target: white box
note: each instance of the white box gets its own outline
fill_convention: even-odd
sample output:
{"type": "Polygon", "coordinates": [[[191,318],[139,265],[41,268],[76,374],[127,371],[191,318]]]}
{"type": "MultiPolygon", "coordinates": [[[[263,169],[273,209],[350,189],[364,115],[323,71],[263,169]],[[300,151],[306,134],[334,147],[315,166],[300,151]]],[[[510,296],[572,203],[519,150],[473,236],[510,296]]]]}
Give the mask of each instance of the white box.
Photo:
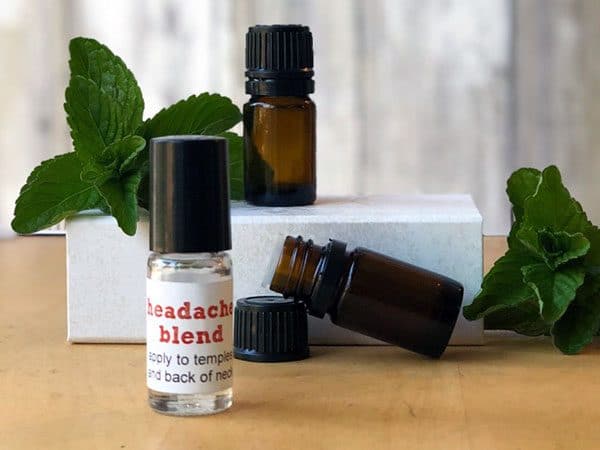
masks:
{"type": "MultiPolygon", "coordinates": [[[[312,206],[288,208],[263,208],[235,202],[232,206],[234,293],[235,298],[268,293],[261,285],[268,260],[274,246],[281,244],[286,235],[301,235],[324,245],[330,237],[348,242],[349,247],[362,246],[451,277],[462,283],[465,289],[464,304],[469,304],[480,287],[482,275],[482,218],[469,195],[412,195],[408,196],[385,196],[321,198],[312,206]]],[[[68,312],[68,340],[72,342],[143,342],[145,335],[145,270],[148,253],[148,217],[141,217],[136,236],[128,237],[118,228],[114,219],[93,211],[80,214],[67,221],[68,312]]],[[[310,342],[314,344],[376,344],[380,342],[335,326],[328,321],[309,317],[310,342]]],[[[466,322],[461,313],[451,343],[457,345],[482,343],[482,322],[466,322]]]]}

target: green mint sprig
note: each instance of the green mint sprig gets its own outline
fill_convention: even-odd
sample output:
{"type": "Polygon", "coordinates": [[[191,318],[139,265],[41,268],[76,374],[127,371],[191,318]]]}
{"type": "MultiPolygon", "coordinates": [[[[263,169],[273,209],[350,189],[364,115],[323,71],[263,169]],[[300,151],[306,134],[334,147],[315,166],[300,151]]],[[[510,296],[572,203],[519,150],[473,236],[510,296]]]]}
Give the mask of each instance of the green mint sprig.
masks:
{"type": "Polygon", "coordinates": [[[229,142],[231,194],[233,199],[243,199],[242,140],[238,135],[227,131],[241,120],[241,112],[227,97],[205,93],[182,100],[162,110],[153,117],[143,121],[144,102],[141,91],[134,76],[121,59],[96,40],[79,37],[70,41],[70,81],[65,93],[65,109],[75,151],[61,155],[43,162],[31,172],[16,201],[13,228],[18,233],[30,233],[49,227],[82,210],[99,208],[115,217],[120,228],[128,235],[135,235],[138,216],[138,205],[147,209],[148,143],[151,138],[168,135],[202,134],[224,136],[229,142]]]}
{"type": "Polygon", "coordinates": [[[470,320],[485,318],[486,328],[513,330],[526,335],[551,334],[556,347],[566,354],[575,354],[589,344],[600,328],[600,230],[589,221],[581,206],[563,185],[559,170],[554,166],[549,166],[542,172],[536,169],[524,168],[513,173],[507,182],[507,193],[513,207],[514,222],[508,237],[508,251],[496,263],[484,278],[481,289],[472,304],[464,307],[464,316],[470,320]]]}

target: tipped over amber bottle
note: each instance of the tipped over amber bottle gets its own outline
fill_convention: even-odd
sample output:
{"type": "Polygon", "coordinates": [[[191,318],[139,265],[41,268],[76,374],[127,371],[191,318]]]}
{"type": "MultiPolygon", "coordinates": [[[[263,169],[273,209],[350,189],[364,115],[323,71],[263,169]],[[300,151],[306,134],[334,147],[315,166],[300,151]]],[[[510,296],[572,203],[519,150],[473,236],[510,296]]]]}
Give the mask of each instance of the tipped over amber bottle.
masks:
{"type": "Polygon", "coordinates": [[[309,314],[321,318],[328,314],[334,324],[383,341],[432,357],[439,357],[444,352],[456,323],[462,302],[463,288],[461,284],[449,278],[361,247],[348,251],[345,243],[333,239],[325,246],[315,245],[312,240],[305,241],[300,237],[295,238],[288,236],[278,257],[272,264],[269,289],[306,304],[309,314]]]}
{"type": "Polygon", "coordinates": [[[308,95],[314,91],[312,35],[308,27],[297,25],[277,25],[267,26],[257,25],[249,29],[246,38],[246,92],[252,96],[244,106],[244,147],[245,193],[246,200],[254,205],[273,206],[294,206],[312,204],[316,197],[316,107],[308,95]]]}

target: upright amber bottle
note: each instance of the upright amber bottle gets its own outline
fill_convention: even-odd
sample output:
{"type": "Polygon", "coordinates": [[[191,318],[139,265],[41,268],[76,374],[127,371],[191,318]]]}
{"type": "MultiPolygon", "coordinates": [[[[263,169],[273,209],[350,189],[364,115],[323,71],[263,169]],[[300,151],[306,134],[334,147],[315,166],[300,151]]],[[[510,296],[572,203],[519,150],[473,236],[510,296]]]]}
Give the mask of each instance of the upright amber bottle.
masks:
{"type": "Polygon", "coordinates": [[[246,200],[254,205],[275,206],[294,206],[312,204],[316,197],[316,107],[308,95],[314,91],[312,35],[308,27],[297,25],[276,25],[268,26],[258,25],[250,28],[246,36],[246,92],[252,96],[244,107],[244,130],[245,192],[246,200]]]}
{"type": "Polygon", "coordinates": [[[272,275],[270,286],[272,290],[305,303],[310,315],[322,318],[327,312],[334,324],[389,343],[432,357],[439,357],[445,350],[456,322],[462,302],[463,288],[460,283],[446,277],[361,247],[347,252],[345,243],[333,240],[326,246],[315,245],[312,240],[304,241],[301,237],[295,238],[288,236],[285,241],[281,253],[271,269],[272,275]]]}

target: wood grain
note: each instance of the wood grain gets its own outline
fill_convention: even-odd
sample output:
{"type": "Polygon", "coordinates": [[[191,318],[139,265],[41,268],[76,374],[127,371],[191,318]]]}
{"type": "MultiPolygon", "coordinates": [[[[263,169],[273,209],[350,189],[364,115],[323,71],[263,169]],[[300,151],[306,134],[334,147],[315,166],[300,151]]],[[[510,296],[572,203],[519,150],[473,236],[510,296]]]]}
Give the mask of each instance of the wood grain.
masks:
{"type": "MultiPolygon", "coordinates": [[[[297,363],[263,364],[235,361],[235,405],[228,412],[210,417],[175,418],[158,415],[147,408],[144,378],[144,346],[135,345],[70,345],[65,342],[65,239],[58,237],[30,237],[0,242],[2,300],[0,304],[0,449],[11,449],[348,449],[591,449],[600,446],[600,403],[597,396],[600,391],[600,347],[596,344],[577,357],[566,357],[554,350],[547,338],[528,338],[499,334],[489,335],[485,347],[452,347],[440,361],[429,360],[394,347],[312,347],[312,358],[297,363]]],[[[485,240],[486,264],[503,252],[503,237],[485,240]]]]}

